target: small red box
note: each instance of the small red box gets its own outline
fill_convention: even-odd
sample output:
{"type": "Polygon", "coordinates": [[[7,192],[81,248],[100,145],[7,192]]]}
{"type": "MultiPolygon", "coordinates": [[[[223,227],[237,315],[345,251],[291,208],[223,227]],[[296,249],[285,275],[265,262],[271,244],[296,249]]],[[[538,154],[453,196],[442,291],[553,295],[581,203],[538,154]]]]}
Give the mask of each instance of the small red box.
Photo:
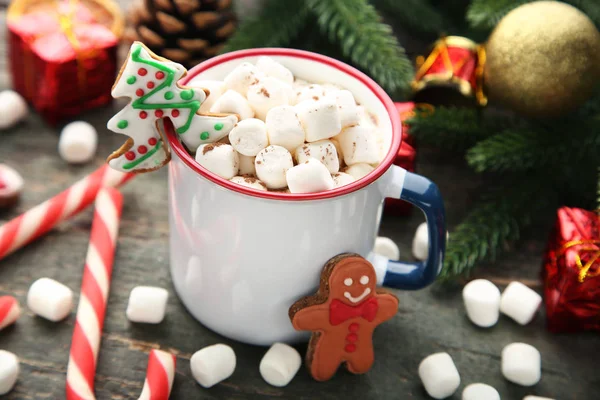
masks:
{"type": "MultiPolygon", "coordinates": [[[[413,115],[413,110],[415,106],[414,102],[406,102],[402,103],[395,103],[397,109],[403,122],[402,126],[402,142],[394,163],[394,164],[403,168],[411,172],[415,172],[416,158],[416,150],[414,137],[410,135],[408,125],[404,123],[406,119],[413,115]]],[[[397,199],[393,199],[387,198],[385,202],[384,212],[389,214],[400,215],[407,215],[412,211],[413,207],[410,203],[397,199]]]]}
{"type": "Polygon", "coordinates": [[[548,330],[552,332],[571,332],[592,330],[600,331],[600,217],[597,213],[576,208],[561,207],[557,213],[557,221],[545,254],[542,274],[544,283],[544,298],[546,309],[548,330]]]}
{"type": "MultiPolygon", "coordinates": [[[[109,26],[99,23],[98,16],[81,2],[74,3],[64,2],[38,2],[37,6],[26,7],[29,1],[15,1],[9,10],[8,16],[10,69],[12,76],[13,88],[23,96],[49,124],[54,125],[61,121],[75,116],[84,111],[104,105],[112,101],[111,91],[117,72],[117,48],[119,41],[120,24],[116,22],[109,26]]],[[[106,15],[102,15],[103,22],[106,24],[106,15]]],[[[106,2],[109,8],[114,5],[110,2],[106,2]]],[[[103,5],[104,1],[95,5],[103,5]]]]}

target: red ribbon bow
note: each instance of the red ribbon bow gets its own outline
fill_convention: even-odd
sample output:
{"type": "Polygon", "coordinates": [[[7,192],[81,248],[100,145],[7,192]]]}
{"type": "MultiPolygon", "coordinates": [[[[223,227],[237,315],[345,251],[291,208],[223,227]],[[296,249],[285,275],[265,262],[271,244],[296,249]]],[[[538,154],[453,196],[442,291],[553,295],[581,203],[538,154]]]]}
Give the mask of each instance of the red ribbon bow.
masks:
{"type": "Polygon", "coordinates": [[[356,306],[350,306],[336,299],[331,302],[330,307],[330,323],[335,326],[351,318],[361,317],[370,322],[374,320],[378,309],[378,303],[376,298],[373,297],[356,306]]]}

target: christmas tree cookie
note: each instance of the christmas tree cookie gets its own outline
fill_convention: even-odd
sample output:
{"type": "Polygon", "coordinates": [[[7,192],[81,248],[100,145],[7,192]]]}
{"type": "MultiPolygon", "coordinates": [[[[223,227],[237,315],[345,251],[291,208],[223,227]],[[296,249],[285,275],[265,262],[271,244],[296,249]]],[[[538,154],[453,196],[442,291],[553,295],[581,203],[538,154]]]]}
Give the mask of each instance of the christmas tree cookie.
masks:
{"type": "Polygon", "coordinates": [[[156,170],[170,161],[170,151],[159,125],[160,120],[166,118],[170,119],[180,139],[188,149],[195,151],[201,144],[215,142],[227,136],[239,119],[236,114],[203,114],[198,111],[209,93],[206,89],[185,87],[178,84],[179,80],[187,74],[186,69],[181,65],[157,56],[139,42],[134,42],[112,90],[112,97],[127,97],[132,100],[126,107],[109,120],[107,126],[111,131],[129,136],[128,140],[107,159],[110,167],[123,172],[144,172],[156,170]]]}

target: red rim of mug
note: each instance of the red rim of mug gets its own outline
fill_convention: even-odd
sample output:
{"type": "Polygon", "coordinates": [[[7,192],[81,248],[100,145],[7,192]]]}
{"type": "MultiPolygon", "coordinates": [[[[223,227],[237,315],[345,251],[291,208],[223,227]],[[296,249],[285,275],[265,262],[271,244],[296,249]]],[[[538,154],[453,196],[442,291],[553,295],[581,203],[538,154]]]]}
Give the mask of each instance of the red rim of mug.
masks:
{"type": "Polygon", "coordinates": [[[199,165],[183,146],[176,134],[170,121],[165,121],[164,129],[173,152],[190,168],[205,178],[223,187],[239,193],[255,197],[276,200],[293,201],[316,200],[336,197],[348,194],[363,188],[377,180],[393,163],[400,147],[402,135],[402,126],[399,114],[393,102],[384,90],[374,81],[366,75],[353,67],[331,58],[302,50],[279,48],[260,48],[230,52],[210,59],[192,68],[182,80],[180,84],[185,85],[198,74],[225,62],[241,58],[263,56],[281,56],[305,59],[330,66],[358,80],[370,90],[386,108],[391,121],[392,139],[389,151],[384,159],[377,168],[364,177],[350,184],[327,191],[312,193],[287,193],[257,190],[236,184],[218,176],[199,165]]]}

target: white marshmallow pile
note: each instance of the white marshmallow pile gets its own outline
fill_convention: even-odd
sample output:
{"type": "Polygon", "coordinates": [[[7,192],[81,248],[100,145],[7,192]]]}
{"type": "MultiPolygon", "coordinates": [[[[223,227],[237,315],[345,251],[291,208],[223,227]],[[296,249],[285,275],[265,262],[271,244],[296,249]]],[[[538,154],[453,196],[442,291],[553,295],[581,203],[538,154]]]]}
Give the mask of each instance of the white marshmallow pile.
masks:
{"type": "Polygon", "coordinates": [[[0,350],[0,396],[6,394],[12,390],[18,378],[19,372],[20,372],[19,361],[17,357],[14,354],[4,350],[0,350]]]}
{"type": "Polygon", "coordinates": [[[27,116],[29,109],[25,99],[18,93],[12,90],[5,90],[0,93],[0,108],[2,111],[0,114],[0,130],[11,128],[21,121],[27,116]]]}
{"type": "Polygon", "coordinates": [[[197,162],[208,170],[227,180],[253,189],[294,193],[312,193],[326,191],[347,185],[367,175],[379,165],[385,152],[382,146],[381,133],[373,119],[365,108],[358,105],[351,92],[335,85],[310,83],[294,77],[290,70],[270,57],[263,56],[258,58],[256,64],[245,62],[233,69],[222,81],[194,79],[187,85],[205,88],[211,92],[200,111],[215,113],[236,113],[241,119],[224,140],[216,144],[204,144],[196,149],[195,157],[197,162]],[[249,184],[244,177],[255,177],[260,181],[249,184]],[[325,166],[326,176],[323,169],[309,160],[314,160],[325,166]]]}
{"type": "Polygon", "coordinates": [[[260,363],[259,368],[260,374],[267,383],[273,386],[280,387],[284,387],[291,381],[298,371],[302,363],[301,357],[297,350],[287,344],[279,343],[274,343],[263,357],[260,363]]]}
{"type": "Polygon", "coordinates": [[[376,237],[375,243],[374,252],[387,258],[394,261],[398,261],[400,257],[400,251],[396,243],[389,238],[385,237],[376,237]]]}
{"type": "Polygon", "coordinates": [[[525,325],[532,321],[538,310],[542,301],[542,297],[532,289],[519,282],[511,282],[506,288],[502,294],[500,305],[500,311],[514,320],[521,325],[525,325]]]}
{"type": "Polygon", "coordinates": [[[58,152],[62,159],[69,163],[78,164],[88,162],[93,158],[96,152],[98,139],[97,138],[97,133],[94,127],[88,123],[83,121],[76,121],[68,124],[62,129],[59,140],[58,147],[58,152]]]}
{"type": "Polygon", "coordinates": [[[462,394],[462,400],[501,400],[500,396],[497,390],[491,386],[486,384],[480,383],[469,384],[463,391],[462,394]]]}
{"type": "Polygon", "coordinates": [[[501,294],[499,289],[493,283],[488,280],[482,279],[475,279],[464,286],[462,293],[464,303],[468,317],[476,325],[482,327],[491,327],[497,323],[499,316],[500,302],[501,294]]]}
{"type": "Polygon", "coordinates": [[[449,397],[454,394],[460,385],[460,375],[451,357],[448,353],[443,352],[430,355],[421,361],[418,370],[419,376],[425,389],[430,396],[436,399],[443,399],[449,397]]]}
{"type": "Polygon", "coordinates": [[[40,278],[33,283],[28,290],[27,299],[27,305],[29,309],[37,315],[48,320],[55,322],[62,320],[70,314],[73,308],[73,293],[70,288],[55,280],[48,278],[40,278]]]}
{"type": "Polygon", "coordinates": [[[522,386],[532,386],[538,383],[541,378],[541,353],[534,347],[524,343],[511,343],[503,348],[501,366],[503,376],[508,380],[522,386]]]}
{"type": "Polygon", "coordinates": [[[168,291],[162,288],[146,286],[136,286],[130,293],[129,299],[126,311],[126,315],[129,320],[133,322],[141,323],[158,324],[164,319],[168,297],[168,291]]]}
{"type": "Polygon", "coordinates": [[[223,344],[216,344],[204,348],[194,353],[190,360],[191,371],[194,378],[199,384],[205,388],[209,388],[230,377],[233,373],[236,367],[236,357],[232,348],[223,344]]]}

